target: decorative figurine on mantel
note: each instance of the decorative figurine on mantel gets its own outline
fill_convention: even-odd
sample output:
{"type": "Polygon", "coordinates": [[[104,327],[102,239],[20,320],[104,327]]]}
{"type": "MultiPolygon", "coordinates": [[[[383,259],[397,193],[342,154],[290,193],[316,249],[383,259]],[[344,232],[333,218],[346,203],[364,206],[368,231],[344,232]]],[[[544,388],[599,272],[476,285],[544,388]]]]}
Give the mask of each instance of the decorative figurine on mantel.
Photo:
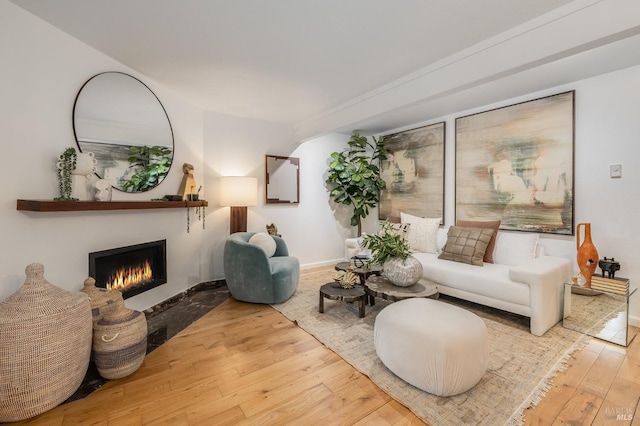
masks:
{"type": "Polygon", "coordinates": [[[281,237],[281,234],[278,233],[278,229],[276,223],[266,224],[266,229],[269,235],[273,235],[276,236],[281,237]]]}
{"type": "Polygon", "coordinates": [[[111,201],[112,195],[112,187],[109,181],[105,179],[100,179],[94,183],[94,195],[95,201],[111,201]]]}
{"type": "Polygon", "coordinates": [[[178,193],[178,195],[182,197],[182,200],[191,200],[196,201],[198,197],[192,197],[197,193],[195,179],[193,175],[194,166],[188,163],[183,163],[183,177],[178,193]],[[189,195],[192,195],[190,198],[189,195]]]}

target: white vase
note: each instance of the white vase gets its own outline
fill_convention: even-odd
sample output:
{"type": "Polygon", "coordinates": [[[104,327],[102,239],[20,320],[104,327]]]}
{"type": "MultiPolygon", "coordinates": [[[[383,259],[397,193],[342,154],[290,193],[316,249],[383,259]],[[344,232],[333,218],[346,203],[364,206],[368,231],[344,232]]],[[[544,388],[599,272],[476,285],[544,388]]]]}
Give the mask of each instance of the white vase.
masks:
{"type": "Polygon", "coordinates": [[[93,152],[87,152],[85,153],[77,153],[76,166],[72,173],[74,175],[78,175],[86,177],[86,179],[91,179],[93,175],[97,169],[97,161],[93,152]]]}
{"type": "Polygon", "coordinates": [[[395,258],[391,259],[384,263],[383,268],[383,275],[393,284],[400,287],[408,287],[417,283],[423,275],[423,269],[421,263],[411,255],[405,260],[395,258]]]}
{"type": "Polygon", "coordinates": [[[72,172],[72,196],[82,201],[84,201],[92,199],[92,193],[93,189],[90,181],[96,171],[97,160],[96,160],[93,152],[89,152],[85,153],[77,153],[76,167],[72,172]]]}

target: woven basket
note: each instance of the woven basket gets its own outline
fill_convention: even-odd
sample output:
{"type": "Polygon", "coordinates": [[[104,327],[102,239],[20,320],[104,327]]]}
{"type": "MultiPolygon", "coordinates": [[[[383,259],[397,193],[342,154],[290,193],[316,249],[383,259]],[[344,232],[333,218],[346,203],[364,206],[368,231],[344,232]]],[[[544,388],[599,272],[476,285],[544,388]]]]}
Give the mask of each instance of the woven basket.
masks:
{"type": "Polygon", "coordinates": [[[90,300],[92,312],[92,319],[94,325],[107,313],[112,311],[116,306],[116,302],[124,300],[120,291],[113,290],[109,290],[102,288],[97,288],[95,285],[95,278],[88,277],[84,282],[84,287],[80,291],[87,294],[90,300]]]}
{"type": "Polygon", "coordinates": [[[105,379],[117,379],[125,377],[136,371],[141,365],[146,354],[147,342],[147,324],[145,315],[141,312],[126,308],[122,300],[117,300],[114,309],[106,314],[103,318],[94,325],[93,340],[94,360],[99,373],[105,379]]]}
{"type": "Polygon", "coordinates": [[[71,292],[52,285],[44,277],[43,264],[35,263],[26,266],[26,281],[20,289],[0,303],[0,422],[23,420],[40,414],[58,405],[72,395],[80,386],[86,373],[90,357],[92,338],[91,308],[87,295],[80,292],[71,292]]]}

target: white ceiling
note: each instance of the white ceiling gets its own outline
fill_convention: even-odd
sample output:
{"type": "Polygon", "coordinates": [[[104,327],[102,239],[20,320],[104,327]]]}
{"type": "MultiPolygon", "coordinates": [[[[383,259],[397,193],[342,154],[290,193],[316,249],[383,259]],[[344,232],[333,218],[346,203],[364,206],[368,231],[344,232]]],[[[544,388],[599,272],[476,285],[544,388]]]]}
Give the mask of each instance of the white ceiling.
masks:
{"type": "MultiPolygon", "coordinates": [[[[398,117],[398,111],[411,118],[411,108],[425,103],[408,99],[405,106],[394,102],[384,114],[378,109],[329,120],[337,111],[350,108],[364,99],[378,96],[389,87],[414,80],[417,72],[426,70],[471,49],[476,53],[486,50],[499,38],[503,44],[516,36],[521,37],[541,26],[610,0],[238,0],[118,0],[98,1],[76,0],[10,0],[16,4],[69,34],[175,92],[206,111],[289,124],[299,127],[302,138],[347,128],[355,124],[369,125],[372,131],[409,123],[398,117]]],[[[460,84],[458,92],[487,83],[487,79],[477,78],[475,83],[460,84]]],[[[585,52],[578,42],[564,57],[585,52]]],[[[587,40],[591,48],[611,44],[603,41],[587,40]]],[[[627,26],[628,34],[608,41],[617,41],[638,34],[627,26]]],[[[525,71],[540,65],[539,61],[528,60],[525,71]]],[[[611,28],[600,40],[620,32],[611,28]]],[[[477,71],[468,68],[469,75],[477,71]]]]}

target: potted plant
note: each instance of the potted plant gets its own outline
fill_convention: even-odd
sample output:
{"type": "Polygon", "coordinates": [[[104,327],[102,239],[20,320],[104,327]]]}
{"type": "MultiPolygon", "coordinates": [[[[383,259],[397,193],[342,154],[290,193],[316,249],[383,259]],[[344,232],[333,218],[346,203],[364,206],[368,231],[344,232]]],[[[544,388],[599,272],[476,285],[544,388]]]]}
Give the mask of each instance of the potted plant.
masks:
{"type": "Polygon", "coordinates": [[[331,186],[330,195],[336,203],[353,207],[353,214],[350,222],[351,226],[357,226],[357,235],[361,235],[361,220],[369,215],[369,208],[375,207],[379,200],[381,190],[385,189],[387,183],[381,178],[379,163],[387,158],[387,151],[381,138],[372,137],[373,143],[370,143],[366,137],[360,135],[358,131],[354,131],[346,149],[341,152],[332,152],[326,183],[331,186]]]}
{"type": "Polygon", "coordinates": [[[370,234],[364,237],[363,242],[363,247],[370,249],[372,254],[366,265],[377,264],[382,265],[383,269],[383,275],[396,286],[407,287],[413,285],[419,281],[423,272],[421,263],[411,255],[411,250],[407,241],[402,237],[388,220],[385,220],[382,225],[382,230],[376,234],[370,234]]]}
{"type": "Polygon", "coordinates": [[[72,175],[77,163],[77,153],[74,147],[69,147],[64,150],[62,154],[58,157],[59,161],[57,163],[57,172],[59,192],[59,196],[53,199],[57,201],[77,201],[78,199],[72,196],[73,189],[72,180],[72,175]]]}

